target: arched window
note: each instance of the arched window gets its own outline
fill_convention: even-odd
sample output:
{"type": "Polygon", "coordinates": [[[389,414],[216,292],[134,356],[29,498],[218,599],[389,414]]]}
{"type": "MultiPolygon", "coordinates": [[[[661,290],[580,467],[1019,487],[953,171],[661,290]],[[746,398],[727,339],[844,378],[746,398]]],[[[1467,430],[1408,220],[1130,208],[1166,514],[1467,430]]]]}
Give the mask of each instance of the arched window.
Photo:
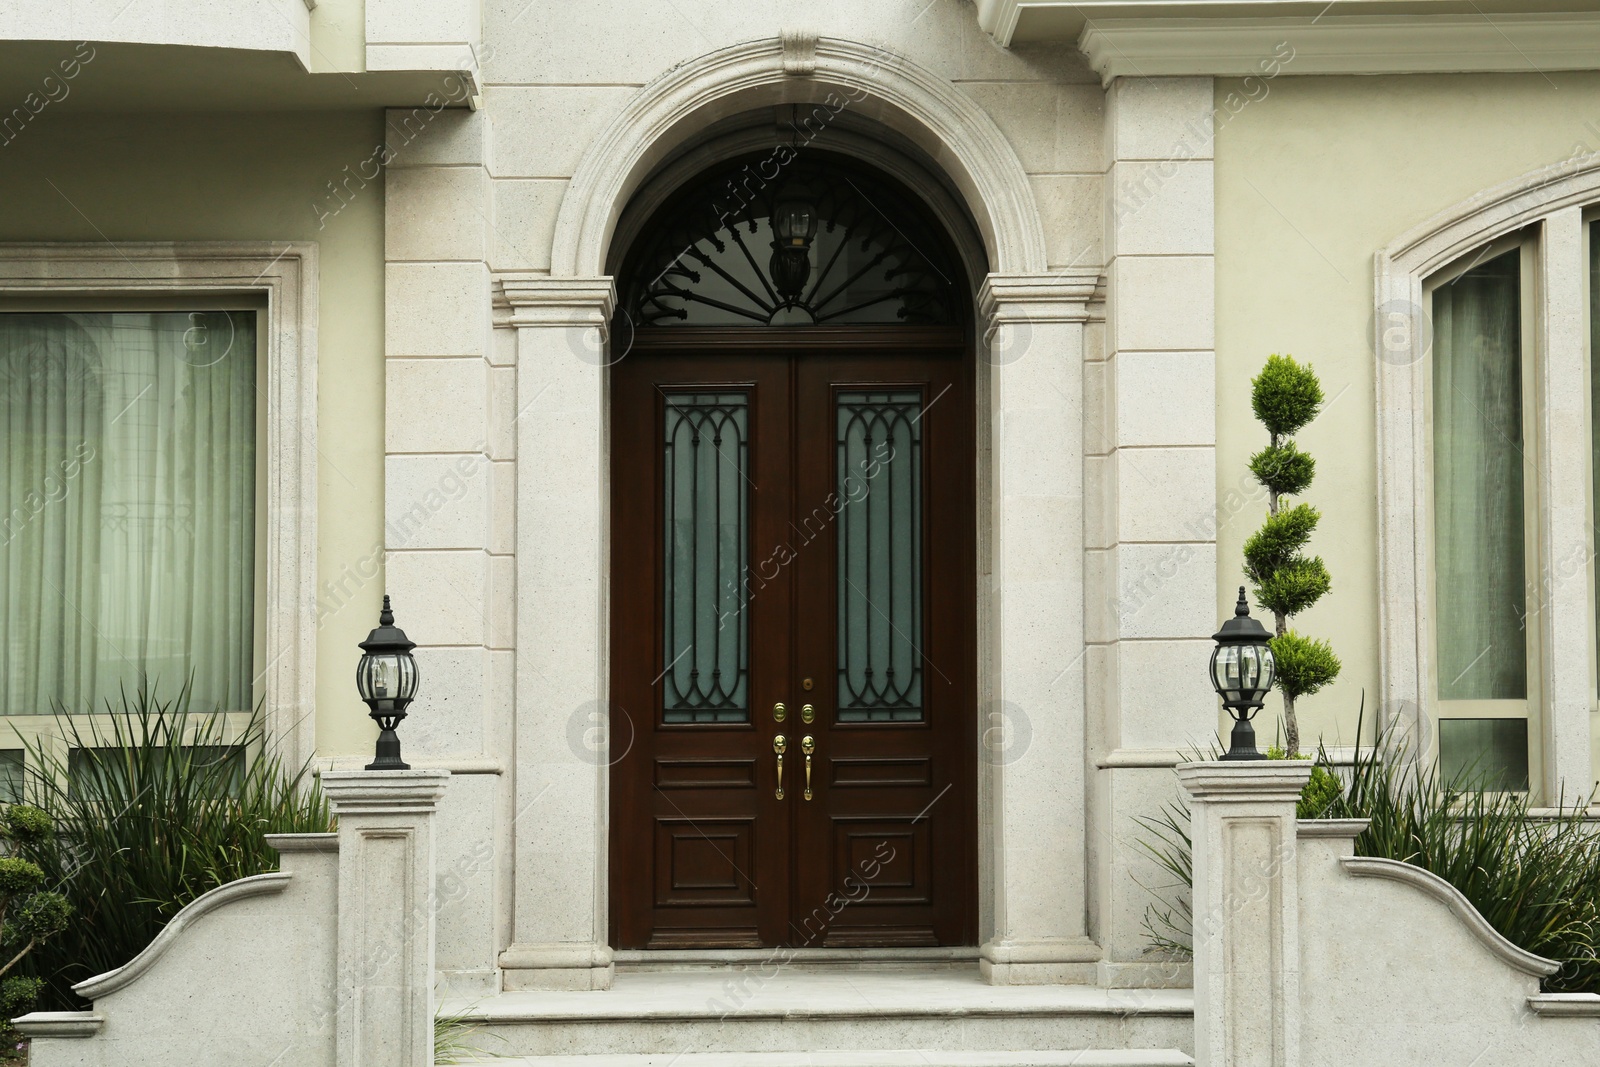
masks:
{"type": "Polygon", "coordinates": [[[688,182],[656,211],[625,260],[621,274],[621,308],[635,327],[689,326],[942,325],[959,323],[960,269],[939,223],[918,199],[894,181],[842,157],[783,146],[772,152],[728,161],[688,182]]]}

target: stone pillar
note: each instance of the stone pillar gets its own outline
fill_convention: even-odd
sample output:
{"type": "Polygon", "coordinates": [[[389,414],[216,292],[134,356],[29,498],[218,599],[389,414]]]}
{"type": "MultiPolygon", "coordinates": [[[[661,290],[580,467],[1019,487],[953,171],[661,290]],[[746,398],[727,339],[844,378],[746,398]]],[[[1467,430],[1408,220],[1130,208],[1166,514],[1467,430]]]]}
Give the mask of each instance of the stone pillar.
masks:
{"type": "Polygon", "coordinates": [[[449,777],[448,770],[377,771],[324,771],[321,782],[339,826],[337,1062],[345,1067],[433,1067],[435,927],[435,813],[449,777]]]}
{"type": "Polygon", "coordinates": [[[1118,78],[1107,91],[1105,127],[1105,218],[1107,307],[1104,351],[1087,364],[1089,409],[1086,430],[1089,715],[1094,776],[1091,791],[1095,934],[1106,951],[1100,982],[1117,987],[1186,983],[1179,967],[1149,958],[1142,922],[1157,869],[1130,844],[1140,833],[1136,817],[1150,816],[1175,797],[1171,771],[1194,742],[1205,743],[1218,724],[1206,672],[1211,635],[1218,623],[1216,532],[1232,515],[1219,513],[1215,417],[1213,95],[1211,78],[1118,78]]]}
{"type": "Polygon", "coordinates": [[[1299,902],[1296,803],[1310,775],[1311,761],[1190,762],[1177,768],[1178,778],[1189,799],[1193,853],[1194,982],[1197,1067],[1299,1067],[1299,902]]]}
{"type": "Polygon", "coordinates": [[[987,464],[989,524],[980,555],[980,582],[989,590],[982,621],[986,681],[982,793],[988,830],[984,859],[988,921],[980,958],[981,973],[995,985],[1092,982],[1101,949],[1087,936],[1083,636],[1083,379],[1084,327],[1099,271],[1029,274],[989,275],[980,294],[980,309],[987,328],[983,367],[990,423],[987,464]]]}
{"type": "Polygon", "coordinates": [[[605,726],[608,689],[606,572],[608,559],[605,333],[615,297],[611,279],[506,275],[502,284],[517,335],[516,488],[516,688],[513,943],[501,955],[504,989],[605,989],[612,982],[612,954],[607,942],[607,820],[609,749],[589,742],[605,726]]]}

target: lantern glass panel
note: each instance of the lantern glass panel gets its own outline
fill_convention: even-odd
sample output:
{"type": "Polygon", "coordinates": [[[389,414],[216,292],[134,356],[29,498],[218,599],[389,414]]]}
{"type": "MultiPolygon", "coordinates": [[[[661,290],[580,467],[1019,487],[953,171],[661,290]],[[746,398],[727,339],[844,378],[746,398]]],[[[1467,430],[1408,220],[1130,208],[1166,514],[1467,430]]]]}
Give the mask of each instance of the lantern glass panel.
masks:
{"type": "Polygon", "coordinates": [[[358,674],[358,685],[364,700],[409,700],[413,698],[418,686],[418,674],[414,658],[408,653],[376,653],[363,656],[358,674]]]}
{"type": "Polygon", "coordinates": [[[1269,648],[1263,645],[1245,644],[1218,646],[1212,661],[1212,678],[1214,686],[1225,702],[1231,705],[1257,704],[1270,689],[1275,675],[1275,664],[1269,648]]]}
{"type": "Polygon", "coordinates": [[[775,230],[780,241],[795,246],[803,245],[814,236],[817,225],[811,205],[803,201],[784,201],[775,206],[774,215],[775,230]]]}

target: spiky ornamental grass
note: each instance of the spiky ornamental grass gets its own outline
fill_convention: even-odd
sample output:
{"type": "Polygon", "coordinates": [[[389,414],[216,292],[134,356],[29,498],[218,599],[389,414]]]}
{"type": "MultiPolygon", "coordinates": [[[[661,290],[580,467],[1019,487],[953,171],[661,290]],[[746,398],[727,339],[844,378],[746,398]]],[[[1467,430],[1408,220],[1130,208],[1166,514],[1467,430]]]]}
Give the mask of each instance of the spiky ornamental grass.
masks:
{"type": "Polygon", "coordinates": [[[1305,492],[1315,476],[1315,459],[1299,449],[1291,437],[1317,416],[1325,398],[1312,366],[1299,364],[1290,356],[1273,354],[1252,383],[1252,410],[1271,436],[1267,447],[1250,458],[1250,470],[1270,496],[1267,521],[1244,544],[1245,574],[1253,586],[1254,600],[1275,615],[1275,635],[1270,644],[1277,664],[1275,686],[1283,696],[1285,745],[1287,752],[1298,755],[1300,738],[1295,706],[1297,698],[1317,692],[1336,678],[1342,665],[1327,641],[1303,636],[1288,627],[1288,620],[1313,605],[1331,588],[1331,580],[1321,556],[1308,556],[1303,552],[1321,518],[1319,510],[1307,503],[1286,506],[1283,498],[1305,492]]]}
{"type": "Polygon", "coordinates": [[[183,906],[221,883],[278,869],[278,854],[264,840],[268,833],[326,832],[334,823],[309,765],[287,768],[268,745],[259,707],[240,732],[220,713],[191,711],[188,684],[170,699],[161,700],[146,686],[87,720],[56,707],[57,723],[71,757],[43,738],[25,740],[30,798],[54,820],[56,831],[19,845],[18,853],[42,869],[48,886],[61,892],[77,914],[68,929],[33,952],[25,968],[44,982],[40,1005],[64,1009],[81,1007],[70,985],[130,962],[183,906]]]}

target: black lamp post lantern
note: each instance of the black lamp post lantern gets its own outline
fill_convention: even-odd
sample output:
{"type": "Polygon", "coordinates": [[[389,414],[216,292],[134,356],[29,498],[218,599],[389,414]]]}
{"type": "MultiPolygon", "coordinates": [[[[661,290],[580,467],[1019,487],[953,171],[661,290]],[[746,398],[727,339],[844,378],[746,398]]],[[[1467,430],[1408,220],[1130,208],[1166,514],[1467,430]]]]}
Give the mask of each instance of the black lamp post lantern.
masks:
{"type": "Polygon", "coordinates": [[[1267,758],[1257,751],[1255,733],[1251,720],[1261,707],[1275,677],[1275,662],[1270,646],[1272,635],[1255,619],[1250,616],[1245,588],[1241,585],[1234,617],[1226,621],[1214,636],[1216,647],[1210,661],[1211,681],[1224,705],[1235,719],[1228,752],[1222,756],[1223,760],[1261,760],[1267,758]]]}
{"type": "Polygon", "coordinates": [[[815,206],[791,187],[779,195],[773,208],[771,222],[774,235],[773,252],[769,266],[773,281],[780,295],[791,305],[798,301],[811,272],[809,256],[811,244],[818,230],[818,218],[815,206]]]}
{"type": "Polygon", "coordinates": [[[411,651],[416,645],[395,625],[389,596],[385,595],[378,625],[359,646],[364,650],[356,673],[358,692],[369,707],[369,715],[380,727],[374,761],[366,766],[367,770],[407,770],[411,767],[400,759],[400,743],[394,729],[406,716],[406,709],[415,697],[419,680],[417,665],[411,651]]]}

